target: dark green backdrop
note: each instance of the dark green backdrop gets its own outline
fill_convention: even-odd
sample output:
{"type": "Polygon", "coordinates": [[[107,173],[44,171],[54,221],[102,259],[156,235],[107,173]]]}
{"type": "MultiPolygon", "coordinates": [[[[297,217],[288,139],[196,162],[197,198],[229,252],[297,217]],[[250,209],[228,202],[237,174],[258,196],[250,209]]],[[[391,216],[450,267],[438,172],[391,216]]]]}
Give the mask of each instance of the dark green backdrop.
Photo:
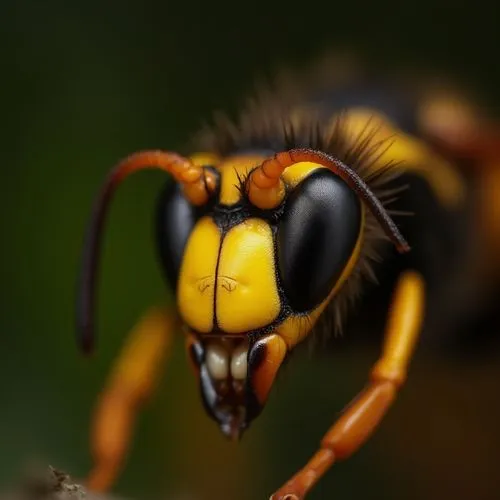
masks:
{"type": "MultiPolygon", "coordinates": [[[[494,107],[500,103],[498,11],[488,2],[415,1],[367,2],[295,2],[89,1],[85,2],[2,0],[0,7],[1,196],[0,411],[0,483],[6,483],[29,459],[40,459],[82,478],[89,466],[87,431],[90,409],[127,329],[149,303],[170,299],[160,278],[151,239],[153,202],[164,179],[161,173],[143,173],[121,187],[110,214],[103,266],[99,323],[100,337],[98,354],[91,362],[82,359],[75,349],[73,319],[74,285],[82,235],[93,196],[108,168],[123,155],[142,148],[179,148],[214,108],[234,109],[257,75],[271,71],[275,63],[304,63],[325,47],[354,46],[372,60],[394,65],[432,67],[458,74],[477,87],[494,107]]],[[[375,353],[368,349],[343,349],[331,358],[299,358],[285,375],[266,412],[239,446],[227,444],[203,412],[179,341],[158,393],[140,419],[131,458],[116,491],[140,499],[166,493],[177,499],[264,499],[307,459],[334,416],[361,386],[375,353]]],[[[311,499],[498,498],[499,431],[498,355],[470,363],[449,358],[416,362],[410,384],[374,439],[349,462],[337,466],[312,495],[311,499]]]]}

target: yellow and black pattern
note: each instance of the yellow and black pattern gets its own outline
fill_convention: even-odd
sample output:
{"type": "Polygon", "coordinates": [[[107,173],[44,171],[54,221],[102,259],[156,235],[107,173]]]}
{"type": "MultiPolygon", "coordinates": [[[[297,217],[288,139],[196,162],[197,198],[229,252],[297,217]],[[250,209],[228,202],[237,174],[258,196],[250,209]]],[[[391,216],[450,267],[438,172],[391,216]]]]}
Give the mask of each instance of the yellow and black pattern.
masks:
{"type": "MultiPolygon", "coordinates": [[[[164,246],[162,253],[167,269],[178,268],[169,272],[171,285],[177,287],[179,312],[188,325],[198,334],[225,335],[248,335],[257,337],[274,329],[293,316],[314,318],[330,296],[333,289],[349,275],[357,262],[365,236],[365,209],[346,184],[321,165],[303,162],[295,165],[284,175],[288,193],[282,204],[274,210],[261,210],[251,205],[245,193],[245,180],[250,172],[264,157],[242,155],[230,157],[217,168],[220,188],[211,207],[199,212],[195,218],[189,210],[183,228],[192,227],[189,238],[179,239],[179,246],[185,246],[174,254],[171,247],[164,246]],[[311,224],[320,224],[323,230],[304,237],[311,224]],[[318,253],[314,255],[314,246],[318,238],[327,244],[317,247],[318,253]],[[318,207],[304,201],[318,196],[318,207]],[[182,262],[179,258],[174,265],[175,255],[183,255],[182,262]],[[303,245],[308,239],[311,246],[303,245]]],[[[185,205],[178,187],[168,186],[160,205],[159,234],[172,234],[171,214],[181,210],[174,204],[185,205]]],[[[292,346],[299,340],[289,335],[286,340],[292,346]]]]}
{"type": "MultiPolygon", "coordinates": [[[[109,201],[119,182],[131,173],[144,168],[161,168],[176,181],[167,183],[158,202],[156,214],[157,248],[167,282],[176,295],[176,310],[207,413],[228,437],[238,439],[263,409],[280,368],[296,345],[322,331],[339,332],[369,281],[375,284],[378,276],[394,274],[394,294],[385,332],[384,351],[373,369],[367,387],[328,432],[312,460],[271,498],[279,500],[303,497],[330,465],[356,451],[376,428],[404,382],[414,346],[435,311],[443,312],[466,304],[471,291],[457,285],[467,272],[474,275],[477,256],[471,243],[481,236],[474,220],[474,179],[467,170],[475,161],[456,158],[450,149],[429,138],[429,118],[422,93],[399,91],[379,80],[326,77],[315,81],[313,72],[305,78],[289,75],[287,84],[259,92],[237,119],[219,118],[214,126],[199,133],[188,156],[161,151],[144,151],[127,157],[110,173],[96,202],[84,253],[78,314],[81,348],[91,351],[94,337],[93,319],[100,238],[109,201]]],[[[93,488],[103,489],[110,485],[119,468],[130,433],[134,407],[152,385],[160,355],[174,326],[155,311],[134,335],[137,359],[129,348],[99,407],[93,438],[96,466],[89,481],[93,488]],[[120,423],[110,431],[111,420],[120,423]],[[142,363],[156,365],[146,370],[142,363]]]]}

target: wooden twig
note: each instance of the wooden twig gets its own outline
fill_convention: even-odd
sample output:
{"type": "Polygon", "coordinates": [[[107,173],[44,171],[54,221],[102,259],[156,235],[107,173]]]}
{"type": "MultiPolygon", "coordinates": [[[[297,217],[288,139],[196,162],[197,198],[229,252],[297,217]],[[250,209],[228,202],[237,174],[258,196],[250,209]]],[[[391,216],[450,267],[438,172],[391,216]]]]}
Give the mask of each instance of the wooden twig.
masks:
{"type": "Polygon", "coordinates": [[[61,471],[49,466],[47,470],[38,471],[30,473],[23,479],[10,491],[0,495],[0,500],[118,500],[118,498],[107,495],[94,494],[89,492],[82,486],[71,481],[69,475],[61,471]]]}

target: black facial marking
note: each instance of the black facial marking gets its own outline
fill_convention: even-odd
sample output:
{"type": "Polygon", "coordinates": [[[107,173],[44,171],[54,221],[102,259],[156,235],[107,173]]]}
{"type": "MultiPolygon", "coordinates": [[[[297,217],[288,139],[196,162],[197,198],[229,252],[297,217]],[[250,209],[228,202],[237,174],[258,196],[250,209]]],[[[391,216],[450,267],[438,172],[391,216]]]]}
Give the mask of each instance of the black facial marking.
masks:
{"type": "Polygon", "coordinates": [[[230,229],[239,224],[249,217],[248,212],[243,205],[236,205],[232,207],[227,207],[220,205],[215,205],[212,216],[214,222],[220,230],[222,235],[225,235],[230,229]]]}
{"type": "Polygon", "coordinates": [[[361,202],[357,196],[342,179],[328,170],[322,169],[313,173],[290,192],[282,218],[278,228],[277,241],[278,262],[281,281],[290,307],[296,312],[306,312],[320,304],[329,294],[348,262],[357,242],[361,227],[361,202]]]}

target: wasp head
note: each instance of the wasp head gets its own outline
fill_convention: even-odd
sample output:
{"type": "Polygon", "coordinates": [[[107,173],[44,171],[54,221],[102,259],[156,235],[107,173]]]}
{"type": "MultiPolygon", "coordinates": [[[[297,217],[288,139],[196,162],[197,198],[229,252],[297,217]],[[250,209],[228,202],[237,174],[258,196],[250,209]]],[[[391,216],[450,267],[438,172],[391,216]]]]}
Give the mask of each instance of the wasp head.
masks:
{"type": "Polygon", "coordinates": [[[279,369],[290,350],[308,335],[323,310],[351,273],[358,258],[362,242],[364,219],[364,209],[360,198],[343,178],[317,161],[298,161],[279,177],[277,188],[263,195],[265,189],[252,187],[253,177],[265,158],[251,155],[239,155],[225,160],[214,166],[218,176],[218,189],[213,203],[202,209],[190,205],[177,185],[168,185],[159,205],[158,231],[161,254],[169,282],[176,288],[178,310],[189,332],[189,350],[198,378],[205,408],[227,436],[238,437],[260,412],[267,399],[279,369]]]}
{"type": "Polygon", "coordinates": [[[161,198],[157,213],[157,229],[159,253],[168,282],[176,292],[178,312],[189,332],[189,349],[196,370],[205,407],[227,436],[238,437],[260,412],[267,399],[279,369],[290,350],[307,336],[326,307],[354,270],[363,244],[366,206],[400,250],[406,251],[408,246],[381,204],[357,173],[335,158],[310,149],[295,149],[267,156],[260,154],[240,154],[221,160],[210,155],[187,158],[171,153],[156,151],[139,152],[125,159],[112,170],[96,201],[84,251],[78,308],[79,339],[83,349],[90,353],[94,338],[93,325],[98,255],[103,224],[110,200],[117,185],[130,173],[153,166],[169,172],[177,182],[168,184],[161,198]]]}

